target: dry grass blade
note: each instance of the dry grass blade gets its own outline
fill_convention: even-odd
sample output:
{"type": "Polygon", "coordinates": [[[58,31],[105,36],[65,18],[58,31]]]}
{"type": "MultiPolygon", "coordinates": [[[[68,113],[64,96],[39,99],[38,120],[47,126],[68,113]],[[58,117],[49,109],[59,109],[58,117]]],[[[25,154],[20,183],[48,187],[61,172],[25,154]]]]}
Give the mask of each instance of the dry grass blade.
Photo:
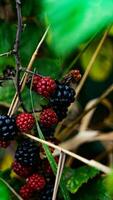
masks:
{"type": "Polygon", "coordinates": [[[113,84],[109,86],[106,90],[93,104],[80,115],[79,115],[77,119],[76,119],[71,123],[62,131],[60,132],[59,139],[61,140],[70,136],[73,131],[74,128],[75,130],[75,125],[80,122],[81,119],[89,112],[93,109],[105,98],[107,97],[105,96],[108,96],[113,90],[113,84]]]}
{"type": "Polygon", "coordinates": [[[23,133],[25,134],[22,135],[25,135],[27,137],[31,138],[31,139],[41,143],[44,144],[45,144],[53,148],[59,150],[57,151],[63,152],[68,155],[73,157],[78,160],[92,167],[94,167],[101,171],[105,173],[109,173],[111,172],[111,168],[108,167],[100,163],[93,160],[89,160],[72,152],[62,148],[61,147],[51,143],[52,142],[48,142],[44,140],[43,140],[31,135],[23,133]]]}
{"type": "Polygon", "coordinates": [[[56,200],[58,189],[60,182],[60,181],[62,174],[65,162],[65,156],[66,158],[65,153],[61,152],[60,151],[60,156],[58,164],[57,172],[56,176],[55,183],[54,187],[52,200],[56,200]]]}
{"type": "Polygon", "coordinates": [[[88,76],[89,72],[90,72],[97,57],[101,49],[108,34],[109,30],[110,29],[106,30],[104,34],[97,47],[97,48],[94,53],[90,61],[84,74],[76,90],[77,98],[78,96],[79,95],[82,88],[88,76]]]}
{"type": "Polygon", "coordinates": [[[6,181],[0,177],[0,179],[9,189],[17,198],[17,199],[22,200],[23,200],[18,194],[6,181]]]}

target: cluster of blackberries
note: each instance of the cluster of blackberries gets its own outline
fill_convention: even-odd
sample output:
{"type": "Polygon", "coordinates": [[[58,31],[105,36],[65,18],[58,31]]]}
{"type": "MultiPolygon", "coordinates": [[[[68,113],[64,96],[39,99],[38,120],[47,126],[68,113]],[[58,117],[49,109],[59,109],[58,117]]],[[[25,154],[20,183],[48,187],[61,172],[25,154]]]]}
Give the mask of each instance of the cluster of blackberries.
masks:
{"type": "Polygon", "coordinates": [[[46,129],[46,133],[44,130],[45,136],[47,131],[47,136],[48,134],[47,128],[48,130],[49,128],[49,132],[51,132],[50,130],[53,126],[57,125],[57,123],[66,117],[69,105],[74,101],[75,93],[74,89],[70,87],[69,83],[59,83],[59,82],[54,80],[49,77],[40,77],[39,75],[35,75],[33,79],[33,89],[34,91],[48,99],[48,106],[42,110],[42,111],[40,115],[40,125],[43,131],[45,127],[46,129]]]}
{"type": "Polygon", "coordinates": [[[48,161],[45,157],[43,159],[40,155],[40,152],[43,151],[41,146],[39,146],[34,142],[28,139],[25,139],[23,142],[18,145],[15,155],[15,160],[12,166],[13,171],[19,176],[23,178],[25,178],[26,182],[20,189],[19,193],[23,199],[28,200],[31,198],[35,191],[38,191],[39,195],[40,195],[41,199],[45,199],[48,200],[52,199],[52,193],[54,185],[54,182],[55,178],[51,168],[48,161]]]}
{"type": "MultiPolygon", "coordinates": [[[[35,142],[24,138],[21,143],[17,146],[17,150],[16,150],[14,163],[12,164],[12,168],[15,173],[19,176],[26,179],[26,183],[21,187],[20,192],[21,197],[26,200],[30,199],[34,192],[38,191],[42,200],[48,200],[52,199],[53,188],[54,182],[54,176],[43,150],[42,145],[38,146],[35,142]]],[[[48,99],[48,105],[42,109],[39,119],[39,124],[44,134],[45,138],[53,143],[57,142],[54,137],[50,137],[53,134],[55,126],[59,123],[58,122],[65,118],[68,110],[69,105],[74,101],[75,92],[73,88],[71,88],[69,84],[64,82],[60,83],[54,80],[49,77],[42,77],[36,74],[33,79],[33,89],[34,91],[48,99]]],[[[35,119],[33,115],[29,113],[20,113],[15,118],[7,115],[0,115],[0,146],[5,148],[9,145],[11,141],[17,139],[15,138],[21,134],[19,133],[30,133],[33,128],[35,124],[35,119]]],[[[7,74],[14,75],[10,68],[10,70],[4,72],[4,76],[7,76],[7,74]]],[[[51,152],[55,151],[50,147],[51,152]]]]}

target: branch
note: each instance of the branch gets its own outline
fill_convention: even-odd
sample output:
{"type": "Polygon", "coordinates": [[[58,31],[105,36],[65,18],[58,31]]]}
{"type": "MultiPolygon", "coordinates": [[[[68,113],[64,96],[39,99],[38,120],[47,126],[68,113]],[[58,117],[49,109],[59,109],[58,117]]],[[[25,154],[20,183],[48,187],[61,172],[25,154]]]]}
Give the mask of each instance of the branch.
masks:
{"type": "Polygon", "coordinates": [[[21,1],[19,0],[14,0],[16,1],[16,5],[17,15],[18,21],[17,30],[15,42],[14,46],[13,53],[15,57],[16,65],[16,75],[15,79],[16,83],[16,89],[19,100],[23,109],[26,110],[23,104],[20,91],[20,72],[19,68],[21,67],[21,63],[19,53],[20,41],[22,30],[22,22],[21,7],[21,1]]]}
{"type": "Polygon", "coordinates": [[[2,57],[6,56],[7,57],[12,55],[13,53],[12,49],[11,51],[4,53],[0,54],[0,57],[2,57]]]}
{"type": "MultiPolygon", "coordinates": [[[[39,49],[41,46],[48,32],[49,28],[50,27],[48,27],[45,32],[36,48],[35,52],[34,52],[28,65],[27,70],[31,70],[34,62],[37,56],[39,49]]],[[[11,104],[10,109],[9,107],[8,115],[11,115],[9,116],[13,115],[13,114],[15,111],[17,107],[19,101],[17,92],[16,92],[11,104]]],[[[28,73],[26,72],[25,72],[21,80],[20,85],[20,91],[23,91],[24,88],[28,77],[28,73]]]]}

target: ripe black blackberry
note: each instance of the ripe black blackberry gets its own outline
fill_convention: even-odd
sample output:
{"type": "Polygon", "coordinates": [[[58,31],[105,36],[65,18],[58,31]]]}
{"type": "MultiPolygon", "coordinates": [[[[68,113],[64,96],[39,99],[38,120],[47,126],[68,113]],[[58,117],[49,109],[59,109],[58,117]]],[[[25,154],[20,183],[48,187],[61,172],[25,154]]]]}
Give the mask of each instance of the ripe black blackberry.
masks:
{"type": "Polygon", "coordinates": [[[67,115],[68,108],[66,107],[60,106],[62,107],[58,106],[54,106],[53,108],[56,113],[58,117],[59,121],[63,120],[67,115]]]}
{"type": "Polygon", "coordinates": [[[55,127],[57,126],[52,126],[48,128],[45,128],[40,122],[39,124],[42,132],[45,137],[53,136],[54,135],[55,127]]]}
{"type": "Polygon", "coordinates": [[[37,165],[39,158],[39,148],[36,143],[27,139],[25,140],[20,144],[19,145],[17,148],[15,155],[15,157],[16,161],[23,165],[28,166],[36,167],[35,166],[37,165]]]}
{"type": "Polygon", "coordinates": [[[54,184],[47,184],[43,191],[42,192],[41,196],[41,200],[51,200],[52,198],[53,192],[54,184]]]}
{"type": "Polygon", "coordinates": [[[51,97],[49,103],[50,101],[50,105],[54,108],[55,106],[59,106],[61,109],[61,107],[65,108],[63,107],[68,107],[74,100],[75,93],[74,89],[69,86],[69,85],[62,83],[57,83],[57,87],[54,93],[51,97]]]}
{"type": "Polygon", "coordinates": [[[17,130],[15,120],[14,118],[8,116],[0,115],[0,140],[5,141],[9,141],[13,140],[17,133],[16,132],[17,130]]]}

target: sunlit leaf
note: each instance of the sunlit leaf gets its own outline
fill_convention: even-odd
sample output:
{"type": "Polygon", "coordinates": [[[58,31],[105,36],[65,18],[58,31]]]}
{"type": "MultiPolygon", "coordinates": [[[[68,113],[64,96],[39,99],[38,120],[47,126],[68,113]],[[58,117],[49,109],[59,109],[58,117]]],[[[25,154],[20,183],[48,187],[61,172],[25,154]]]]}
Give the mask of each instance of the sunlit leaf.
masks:
{"type": "MultiPolygon", "coordinates": [[[[88,180],[96,176],[96,175],[100,172],[94,168],[86,166],[82,167],[81,167],[75,170],[74,169],[70,171],[70,174],[68,179],[67,180],[67,189],[72,193],[76,193],[77,191],[83,184],[88,182],[88,180]]],[[[67,171],[68,175],[69,173],[69,168],[67,171]]]]}
{"type": "MultiPolygon", "coordinates": [[[[105,42],[103,47],[101,51],[97,57],[97,58],[93,65],[91,72],[90,71],[89,75],[93,80],[98,81],[103,81],[109,78],[109,74],[110,75],[112,70],[113,52],[113,46],[111,42],[111,40],[107,39],[105,42]]],[[[94,41],[90,47],[85,51],[81,58],[82,67],[84,68],[84,72],[85,71],[92,56],[97,46],[99,41],[94,41]]]]}
{"type": "Polygon", "coordinates": [[[113,1],[111,0],[108,1],[104,0],[97,0],[93,1],[89,0],[69,0],[71,1],[65,0],[60,1],[54,0],[43,0],[43,5],[45,10],[45,14],[47,14],[47,18],[49,23],[51,27],[50,33],[52,38],[53,47],[59,55],[60,54],[64,54],[68,53],[76,47],[83,42],[87,40],[93,35],[101,31],[113,22],[113,1]]]}

